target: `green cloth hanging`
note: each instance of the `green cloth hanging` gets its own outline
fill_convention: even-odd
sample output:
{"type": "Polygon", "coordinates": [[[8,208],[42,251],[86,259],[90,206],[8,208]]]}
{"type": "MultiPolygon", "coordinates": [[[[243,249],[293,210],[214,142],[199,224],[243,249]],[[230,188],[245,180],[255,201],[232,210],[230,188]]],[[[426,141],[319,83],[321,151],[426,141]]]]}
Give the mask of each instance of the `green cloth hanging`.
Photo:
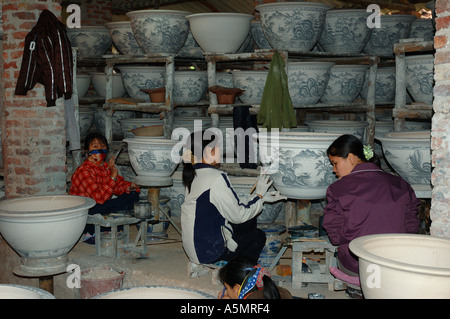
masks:
{"type": "Polygon", "coordinates": [[[289,128],[296,127],[297,125],[296,115],[293,107],[288,88],[288,81],[285,69],[285,62],[277,50],[272,59],[266,80],[257,120],[258,124],[269,131],[273,128],[289,128]]]}

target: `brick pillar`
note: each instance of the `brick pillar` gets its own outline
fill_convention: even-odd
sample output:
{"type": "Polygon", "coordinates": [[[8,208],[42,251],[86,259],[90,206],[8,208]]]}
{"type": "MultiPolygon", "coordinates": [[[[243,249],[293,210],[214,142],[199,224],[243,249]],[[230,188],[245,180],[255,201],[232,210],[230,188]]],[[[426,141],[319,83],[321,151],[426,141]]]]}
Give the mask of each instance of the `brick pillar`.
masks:
{"type": "Polygon", "coordinates": [[[432,177],[432,184],[433,186],[430,217],[432,221],[430,230],[431,235],[450,238],[450,171],[450,115],[449,111],[450,107],[450,85],[449,81],[450,67],[450,2],[447,0],[436,0],[436,35],[434,40],[436,49],[435,62],[435,80],[433,108],[435,112],[432,119],[432,138],[431,142],[432,154],[432,164],[433,168],[432,177]]]}
{"type": "Polygon", "coordinates": [[[25,37],[37,21],[41,12],[45,9],[52,11],[57,17],[61,17],[61,8],[58,1],[46,0],[37,1],[29,0],[21,0],[17,1],[2,1],[2,14],[4,34],[3,39],[3,75],[4,87],[3,104],[1,112],[3,152],[6,193],[6,197],[17,197],[50,194],[66,194],[66,150],[64,106],[46,107],[44,88],[41,84],[36,84],[35,88],[28,92],[27,96],[18,96],[14,95],[15,88],[21,65],[25,37]]]}

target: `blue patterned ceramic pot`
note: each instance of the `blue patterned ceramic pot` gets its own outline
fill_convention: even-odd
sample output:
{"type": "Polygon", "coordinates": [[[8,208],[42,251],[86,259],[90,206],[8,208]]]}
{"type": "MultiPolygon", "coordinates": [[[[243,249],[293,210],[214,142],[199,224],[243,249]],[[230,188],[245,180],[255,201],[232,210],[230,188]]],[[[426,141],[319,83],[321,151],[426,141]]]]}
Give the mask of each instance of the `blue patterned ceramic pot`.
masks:
{"type": "Polygon", "coordinates": [[[360,53],[366,45],[369,40],[372,30],[367,25],[367,17],[371,14],[365,10],[353,9],[339,10],[330,10],[326,12],[325,27],[319,39],[319,43],[321,47],[325,52],[340,53],[360,53]]]}
{"type": "MultiPolygon", "coordinates": [[[[103,72],[91,72],[92,78],[92,83],[97,95],[104,98],[106,95],[106,74],[103,72]]],[[[112,98],[122,97],[126,92],[122,82],[122,78],[120,74],[114,73],[112,76],[112,98]]]]}
{"type": "MultiPolygon", "coordinates": [[[[377,71],[375,86],[375,104],[391,104],[395,103],[396,74],[396,70],[395,67],[380,67],[377,71]]],[[[367,99],[367,85],[369,70],[366,70],[365,81],[361,90],[360,94],[363,99],[367,99]]]]}
{"type": "Polygon", "coordinates": [[[187,39],[185,43],[178,53],[178,55],[183,56],[190,57],[188,56],[198,57],[202,57],[203,55],[203,51],[198,44],[194,38],[189,28],[189,31],[187,39]]]}
{"type": "Polygon", "coordinates": [[[326,12],[331,7],[323,3],[301,2],[279,2],[259,5],[254,8],[259,11],[262,24],[263,32],[271,46],[275,49],[293,51],[311,51],[318,40],[323,30],[325,21],[326,12]]]}
{"type": "Polygon", "coordinates": [[[286,229],[285,225],[273,224],[258,224],[258,228],[265,232],[266,238],[266,242],[264,247],[260,254],[258,262],[261,266],[268,268],[271,264],[274,259],[282,246],[282,240],[280,236],[286,229]]]}
{"type": "Polygon", "coordinates": [[[217,72],[216,75],[216,85],[221,86],[233,88],[234,86],[233,81],[233,77],[231,73],[225,72],[217,72]]]}
{"type": "Polygon", "coordinates": [[[404,39],[409,37],[412,23],[416,18],[414,15],[380,15],[380,28],[373,28],[371,36],[367,44],[364,49],[364,53],[371,55],[382,56],[393,56],[393,45],[399,42],[400,39],[404,39]]]}
{"type": "Polygon", "coordinates": [[[368,67],[367,65],[334,65],[331,69],[328,83],[324,93],[320,99],[321,103],[352,103],[358,96],[362,88],[364,82],[366,71],[368,67]]]}
{"type": "MultiPolygon", "coordinates": [[[[135,112],[131,111],[115,111],[112,117],[112,130],[113,136],[121,138],[123,138],[123,136],[121,128],[121,123],[120,125],[119,120],[127,118],[132,118],[135,116],[135,112]]],[[[95,126],[97,130],[104,134],[105,130],[105,112],[102,107],[98,107],[95,115],[94,122],[95,126]]]]}
{"type": "Polygon", "coordinates": [[[133,32],[131,26],[131,22],[127,21],[121,21],[119,22],[114,22],[106,23],[105,25],[109,30],[112,41],[114,45],[119,52],[124,55],[144,55],[144,52],[139,45],[134,37],[133,32]]]}
{"type": "Polygon", "coordinates": [[[378,137],[382,144],[382,148],[386,159],[395,171],[411,185],[423,185],[430,186],[431,180],[431,130],[425,131],[401,132],[391,132],[382,137],[378,137]]]}
{"type": "Polygon", "coordinates": [[[250,32],[250,23],[254,16],[252,15],[241,13],[213,12],[209,13],[199,13],[186,16],[189,21],[191,31],[196,41],[205,52],[210,53],[234,53],[238,51],[243,44],[250,32]]]}
{"type": "Polygon", "coordinates": [[[261,22],[260,20],[256,21],[252,21],[251,24],[251,28],[250,30],[252,38],[256,45],[258,49],[272,49],[272,47],[265,36],[262,29],[261,22]]]}
{"type": "Polygon", "coordinates": [[[290,62],[288,65],[288,87],[292,102],[294,106],[303,105],[312,105],[317,103],[325,91],[329,80],[330,70],[334,65],[334,63],[328,62],[290,62]]]}
{"type": "Polygon", "coordinates": [[[432,104],[433,100],[434,74],[434,54],[429,54],[425,55],[405,56],[406,72],[406,84],[408,92],[410,93],[415,102],[420,102],[428,104],[432,104]]]}
{"type": "Polygon", "coordinates": [[[83,140],[85,138],[88,132],[92,126],[94,122],[96,112],[97,112],[96,108],[83,107],[79,107],[79,118],[80,136],[83,140]]]}
{"type": "Polygon", "coordinates": [[[119,124],[120,122],[121,131],[123,135],[124,138],[134,138],[135,136],[131,131],[134,129],[142,127],[153,126],[158,125],[162,125],[164,124],[163,120],[162,120],[158,118],[138,118],[132,117],[130,118],[126,118],[118,119],[119,124]]]}
{"type": "Polygon", "coordinates": [[[260,104],[262,97],[268,72],[269,71],[232,71],[233,83],[235,88],[239,88],[246,91],[238,97],[243,103],[250,104],[260,104]]]}
{"type": "Polygon", "coordinates": [[[308,131],[310,132],[331,133],[335,133],[341,135],[345,134],[349,134],[353,135],[357,137],[362,141],[364,141],[365,133],[367,125],[367,122],[360,121],[342,120],[314,120],[305,122],[308,126],[308,131]]]}
{"type": "Polygon", "coordinates": [[[175,116],[188,117],[201,117],[203,113],[202,111],[202,107],[196,106],[177,106],[174,110],[174,114],[175,116]]]}
{"type": "Polygon", "coordinates": [[[198,102],[205,96],[208,86],[207,71],[175,71],[174,76],[174,80],[173,99],[174,103],[185,103],[198,102]]]}
{"type": "Polygon", "coordinates": [[[80,28],[67,28],[67,34],[71,43],[72,47],[78,48],[77,56],[81,58],[101,58],[111,46],[112,42],[109,32],[107,28],[103,26],[84,26],[80,28]]]}
{"type": "Polygon", "coordinates": [[[178,53],[186,41],[189,31],[189,23],[186,17],[189,13],[185,11],[171,10],[138,10],[126,13],[126,16],[130,18],[133,34],[140,47],[146,54],[159,53],[163,53],[174,54],[178,53]]]}
{"type": "Polygon", "coordinates": [[[411,27],[410,38],[418,38],[423,39],[426,41],[433,41],[435,34],[435,30],[432,19],[420,19],[420,18],[413,21],[411,27]]]}
{"type": "Polygon", "coordinates": [[[126,91],[130,97],[146,101],[150,101],[149,95],[141,91],[141,89],[152,89],[162,87],[165,85],[164,79],[166,68],[157,66],[144,66],[124,65],[120,65],[117,67],[120,71],[122,76],[122,81],[126,91]]]}

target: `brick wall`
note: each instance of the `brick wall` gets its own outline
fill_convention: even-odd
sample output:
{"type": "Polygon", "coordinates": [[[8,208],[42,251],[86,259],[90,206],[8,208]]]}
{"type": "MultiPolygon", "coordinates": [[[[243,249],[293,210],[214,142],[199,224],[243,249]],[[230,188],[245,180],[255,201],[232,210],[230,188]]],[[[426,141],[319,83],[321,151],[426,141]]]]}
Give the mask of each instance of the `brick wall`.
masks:
{"type": "Polygon", "coordinates": [[[81,21],[82,25],[103,25],[104,23],[111,22],[112,20],[111,6],[112,6],[111,0],[81,0],[81,21]]]}
{"type": "Polygon", "coordinates": [[[436,50],[435,63],[435,80],[433,108],[435,113],[432,119],[432,140],[431,144],[432,152],[432,163],[433,167],[432,178],[433,189],[430,215],[432,222],[430,231],[432,235],[450,238],[450,161],[450,84],[450,2],[447,0],[436,0],[436,27],[435,46],[436,50]]]}
{"type": "Polygon", "coordinates": [[[2,2],[2,15],[4,35],[3,40],[3,72],[4,90],[2,110],[1,109],[3,151],[6,192],[6,197],[17,197],[46,194],[62,194],[66,192],[66,157],[64,119],[64,106],[46,107],[45,95],[43,86],[39,84],[25,96],[15,96],[14,92],[21,65],[25,37],[35,24],[42,10],[47,9],[53,12],[57,17],[61,15],[61,8],[58,1],[46,0],[41,1],[25,0],[2,2]]]}

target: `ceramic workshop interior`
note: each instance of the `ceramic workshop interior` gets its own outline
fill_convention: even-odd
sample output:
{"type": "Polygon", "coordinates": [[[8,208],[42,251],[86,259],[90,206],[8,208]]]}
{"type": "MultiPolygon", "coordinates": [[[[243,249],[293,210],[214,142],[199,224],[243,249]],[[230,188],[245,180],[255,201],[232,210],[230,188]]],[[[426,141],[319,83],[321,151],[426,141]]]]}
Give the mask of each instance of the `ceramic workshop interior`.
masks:
{"type": "MultiPolygon", "coordinates": [[[[1,125],[0,228],[0,298],[38,298],[83,299],[101,296],[108,298],[216,298],[223,287],[216,278],[218,266],[191,264],[182,247],[180,209],[184,199],[184,187],[181,180],[182,166],[171,160],[171,151],[180,141],[171,134],[177,128],[193,130],[217,128],[223,133],[225,149],[222,154],[233,161],[222,164],[240,198],[245,198],[255,182],[260,170],[240,167],[233,149],[227,145],[233,125],[233,111],[240,107],[255,115],[259,112],[271,60],[278,51],[284,63],[296,126],[279,134],[280,165],[271,175],[273,186],[289,199],[284,202],[265,205],[257,220],[267,239],[259,263],[270,270],[273,279],[295,297],[337,299],[370,298],[449,298],[450,270],[450,173],[450,126],[447,76],[450,71],[450,6],[448,0],[372,0],[380,9],[379,28],[369,28],[367,1],[311,0],[303,2],[264,0],[218,0],[196,1],[158,0],[20,0],[13,3],[1,1],[2,63],[0,118],[1,125]],[[324,150],[341,134],[353,134],[372,146],[385,171],[399,175],[411,184],[422,204],[419,209],[420,231],[416,236],[377,236],[355,240],[350,247],[365,268],[372,263],[384,268],[383,288],[373,293],[361,279],[361,290],[332,276],[330,267],[336,266],[335,251],[321,226],[327,188],[335,179],[324,150]],[[117,163],[121,176],[141,186],[140,201],[132,211],[102,216],[88,216],[86,211],[96,203],[86,198],[68,196],[72,173],[85,159],[83,152],[70,150],[66,135],[64,102],[58,99],[55,106],[47,107],[44,85],[38,84],[24,96],[14,94],[22,59],[24,40],[45,8],[64,23],[79,21],[81,28],[66,28],[74,53],[75,74],[74,101],[82,145],[87,133],[98,131],[107,136],[111,154],[118,154],[117,163]],[[81,233],[86,223],[112,227],[110,232],[103,232],[96,246],[83,243],[81,233]],[[299,35],[295,28],[302,25],[312,26],[307,33],[299,35]],[[75,287],[77,274],[81,274],[81,288],[75,287]]],[[[271,148],[271,132],[260,141],[260,147],[271,148]]]]}

